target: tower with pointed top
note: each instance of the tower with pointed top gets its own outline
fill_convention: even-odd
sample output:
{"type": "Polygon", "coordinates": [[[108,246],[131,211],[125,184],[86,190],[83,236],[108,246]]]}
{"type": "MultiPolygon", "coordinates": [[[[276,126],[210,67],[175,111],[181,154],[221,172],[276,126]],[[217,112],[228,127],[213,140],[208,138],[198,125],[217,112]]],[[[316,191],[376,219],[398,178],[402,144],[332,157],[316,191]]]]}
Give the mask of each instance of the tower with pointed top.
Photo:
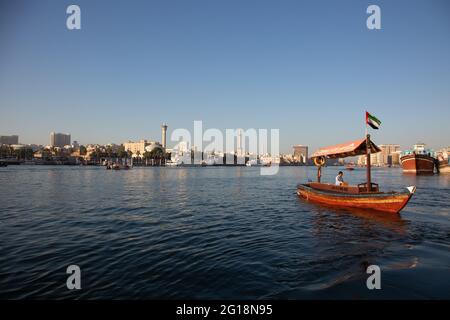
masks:
{"type": "Polygon", "coordinates": [[[162,145],[165,150],[166,148],[166,143],[167,127],[168,127],[165,123],[161,125],[162,133],[162,145]]]}

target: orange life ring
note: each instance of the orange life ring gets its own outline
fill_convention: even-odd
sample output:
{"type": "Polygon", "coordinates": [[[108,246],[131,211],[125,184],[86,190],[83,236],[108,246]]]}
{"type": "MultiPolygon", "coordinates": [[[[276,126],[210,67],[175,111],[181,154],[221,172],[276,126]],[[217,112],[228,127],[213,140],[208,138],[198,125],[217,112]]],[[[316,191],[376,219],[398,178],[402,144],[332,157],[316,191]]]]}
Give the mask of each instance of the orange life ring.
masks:
{"type": "Polygon", "coordinates": [[[313,160],[314,164],[319,167],[324,165],[325,163],[325,157],[315,157],[313,160]]]}

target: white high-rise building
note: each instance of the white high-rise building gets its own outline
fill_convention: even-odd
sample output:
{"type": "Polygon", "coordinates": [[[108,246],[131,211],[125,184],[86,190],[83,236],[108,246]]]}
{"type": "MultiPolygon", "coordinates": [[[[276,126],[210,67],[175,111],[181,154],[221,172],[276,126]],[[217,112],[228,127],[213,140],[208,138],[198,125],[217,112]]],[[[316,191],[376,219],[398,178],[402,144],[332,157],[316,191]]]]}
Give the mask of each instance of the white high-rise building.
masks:
{"type": "Polygon", "coordinates": [[[180,141],[178,145],[178,152],[183,153],[185,153],[189,151],[189,143],[186,141],[180,141]]]}
{"type": "Polygon", "coordinates": [[[244,153],[243,147],[244,143],[243,140],[242,129],[238,129],[237,140],[237,147],[236,152],[237,150],[237,155],[238,157],[242,157],[244,153]]]}

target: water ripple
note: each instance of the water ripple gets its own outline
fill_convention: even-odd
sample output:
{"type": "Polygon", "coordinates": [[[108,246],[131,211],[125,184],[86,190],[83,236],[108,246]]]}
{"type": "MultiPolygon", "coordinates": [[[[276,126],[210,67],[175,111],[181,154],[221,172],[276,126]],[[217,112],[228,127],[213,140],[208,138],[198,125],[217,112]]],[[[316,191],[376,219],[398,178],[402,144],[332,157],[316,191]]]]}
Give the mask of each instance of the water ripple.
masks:
{"type": "MultiPolygon", "coordinates": [[[[314,175],[314,168],[281,168],[279,175],[272,177],[260,176],[257,168],[134,168],[130,171],[110,172],[100,168],[43,167],[11,166],[0,170],[1,223],[0,244],[0,298],[66,299],[121,298],[139,299],[186,298],[226,299],[309,298],[339,298],[370,297],[363,289],[367,275],[364,269],[371,264],[382,265],[385,288],[378,298],[450,297],[448,290],[443,290],[450,277],[450,219],[450,176],[415,177],[405,176],[397,169],[374,170],[374,179],[385,188],[400,189],[407,185],[417,185],[417,192],[400,216],[349,211],[313,205],[298,198],[295,193],[296,184],[314,175]],[[66,267],[71,264],[78,264],[82,271],[82,291],[66,290],[66,267]],[[411,275],[418,281],[410,282],[411,275]]],[[[364,171],[348,173],[348,180],[358,182],[364,179],[364,171]]],[[[323,179],[333,180],[335,168],[324,170],[323,179]]]]}

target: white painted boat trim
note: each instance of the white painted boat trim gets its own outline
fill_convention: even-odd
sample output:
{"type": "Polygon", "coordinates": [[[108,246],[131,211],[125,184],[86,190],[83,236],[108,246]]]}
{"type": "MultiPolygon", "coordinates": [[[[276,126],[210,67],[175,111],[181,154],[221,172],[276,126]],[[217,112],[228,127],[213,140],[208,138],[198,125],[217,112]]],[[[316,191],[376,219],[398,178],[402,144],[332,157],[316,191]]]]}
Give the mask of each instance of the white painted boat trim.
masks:
{"type": "Polygon", "coordinates": [[[408,191],[412,194],[414,194],[416,190],[416,187],[414,186],[411,186],[407,187],[408,191]]]}
{"type": "Polygon", "coordinates": [[[430,162],[434,164],[434,161],[430,160],[431,159],[417,158],[407,158],[409,159],[405,159],[401,160],[401,163],[409,161],[426,161],[430,162]]]}

